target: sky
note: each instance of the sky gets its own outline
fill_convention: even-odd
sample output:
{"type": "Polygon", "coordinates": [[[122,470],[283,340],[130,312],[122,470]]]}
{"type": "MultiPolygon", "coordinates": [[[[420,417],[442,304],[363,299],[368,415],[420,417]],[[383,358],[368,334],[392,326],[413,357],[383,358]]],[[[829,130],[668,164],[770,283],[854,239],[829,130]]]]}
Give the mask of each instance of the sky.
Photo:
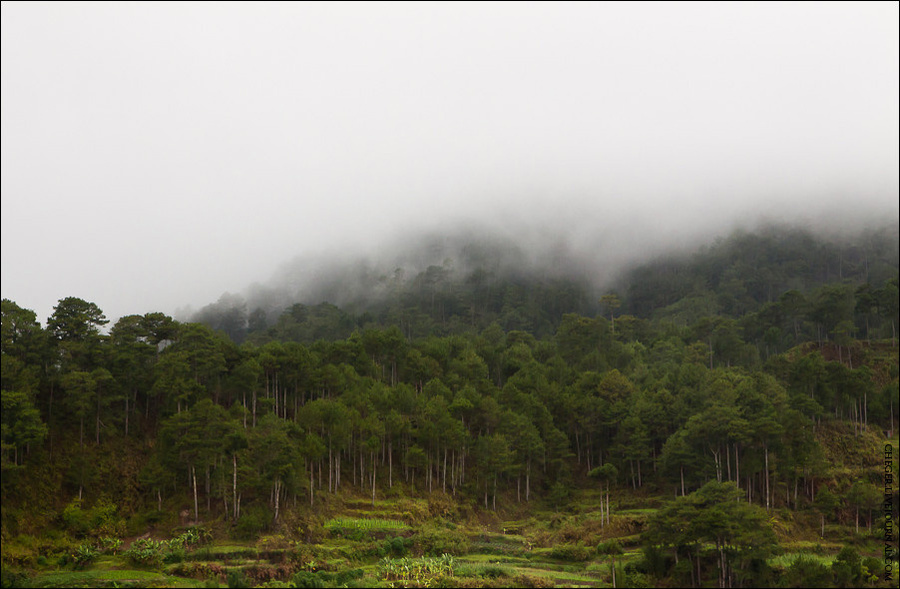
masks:
{"type": "Polygon", "coordinates": [[[667,247],[752,219],[823,220],[838,226],[854,215],[891,220],[898,218],[899,3],[506,3],[114,3],[2,2],[2,201],[2,296],[36,312],[43,323],[59,299],[74,296],[96,303],[112,321],[123,315],[197,307],[272,277],[291,259],[331,252],[371,252],[421,231],[478,223],[509,233],[524,227],[574,238],[606,235],[600,261],[667,247]]]}

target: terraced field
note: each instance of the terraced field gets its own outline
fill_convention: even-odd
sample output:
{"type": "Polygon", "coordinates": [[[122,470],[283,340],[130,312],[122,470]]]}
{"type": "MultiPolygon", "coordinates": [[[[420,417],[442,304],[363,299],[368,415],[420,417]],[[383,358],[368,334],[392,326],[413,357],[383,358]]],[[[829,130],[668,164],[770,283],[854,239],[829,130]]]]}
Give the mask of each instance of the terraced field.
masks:
{"type": "MultiPolygon", "coordinates": [[[[641,560],[640,533],[657,509],[652,503],[642,505],[638,499],[614,509],[610,523],[602,524],[599,510],[595,510],[598,498],[589,491],[576,498],[565,513],[532,510],[519,512],[520,519],[503,519],[484,511],[467,517],[425,499],[375,502],[349,497],[303,529],[312,542],[299,541],[289,530],[245,542],[215,538],[190,530],[175,530],[174,539],[140,540],[117,547],[116,554],[101,554],[78,569],[65,554],[51,564],[45,559],[28,583],[36,587],[213,587],[226,586],[419,587],[442,586],[471,587],[612,587],[614,573],[617,587],[647,580],[626,578],[637,573],[628,565],[641,560]],[[145,547],[140,560],[133,555],[134,548],[145,547]],[[448,518],[433,515],[443,509],[448,518]],[[193,543],[178,540],[191,537],[193,543]]],[[[841,546],[800,540],[782,543],[785,552],[769,561],[773,567],[787,568],[801,555],[828,566],[841,546]]]]}

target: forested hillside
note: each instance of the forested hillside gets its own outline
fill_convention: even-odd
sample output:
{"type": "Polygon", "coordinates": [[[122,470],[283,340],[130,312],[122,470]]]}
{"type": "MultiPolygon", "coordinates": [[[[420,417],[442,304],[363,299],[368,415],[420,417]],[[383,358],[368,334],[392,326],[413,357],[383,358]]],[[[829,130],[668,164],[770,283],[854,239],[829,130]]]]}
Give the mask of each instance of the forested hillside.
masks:
{"type": "MultiPolygon", "coordinates": [[[[896,226],[831,241],[785,227],[737,233],[690,253],[664,258],[624,271],[615,284],[597,285],[589,275],[517,264],[514,248],[493,259],[489,247],[462,248],[467,257],[357,279],[373,296],[290,302],[276,312],[253,300],[227,296],[185,323],[161,313],[126,316],[111,324],[97,304],[75,297],[61,299],[45,326],[14,301],[2,301],[2,526],[4,583],[32,582],[36,572],[78,566],[77,550],[100,551],[118,539],[199,529],[217,539],[253,540],[274,534],[298,550],[293,567],[252,581],[301,585],[300,570],[313,574],[307,547],[319,543],[325,516],[339,515],[348,502],[408,501],[395,517],[413,529],[399,545],[423,556],[471,553],[475,526],[522,538],[522,554],[543,550],[558,559],[597,564],[596,584],[691,586],[888,586],[877,531],[898,514],[895,484],[885,513],[885,448],[897,451],[898,363],[898,236],[896,226]]],[[[440,582],[468,586],[538,583],[533,577],[445,574],[440,582]]],[[[414,584],[385,565],[358,583],[414,584]]],[[[346,557],[347,566],[374,562],[372,553],[346,557]]],[[[322,292],[342,292],[339,281],[322,285],[322,292]]],[[[224,583],[225,573],[212,571],[205,580],[224,583]]]]}

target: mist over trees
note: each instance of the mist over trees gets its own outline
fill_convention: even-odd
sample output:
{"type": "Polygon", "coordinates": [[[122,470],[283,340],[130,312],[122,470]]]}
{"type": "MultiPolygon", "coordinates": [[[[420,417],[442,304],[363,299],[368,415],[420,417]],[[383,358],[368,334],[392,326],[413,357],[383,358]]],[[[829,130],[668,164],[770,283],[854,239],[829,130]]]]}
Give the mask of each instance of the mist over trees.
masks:
{"type": "Polygon", "coordinates": [[[890,329],[893,297],[889,281],[898,265],[898,227],[891,224],[842,236],[821,237],[808,228],[770,224],[754,231],[740,230],[690,251],[677,251],[617,269],[614,275],[591,266],[583,247],[558,243],[521,244],[495,235],[467,232],[442,236],[426,236],[406,244],[410,251],[385,263],[368,259],[306,260],[287,265],[274,286],[254,285],[245,295],[227,294],[190,317],[241,341],[248,337],[259,343],[274,338],[310,343],[321,338],[346,338],[356,328],[397,325],[408,339],[457,333],[477,333],[496,321],[505,331],[526,330],[541,338],[556,331],[565,313],[602,314],[615,324],[615,315],[666,322],[719,333],[722,346],[728,347],[728,331],[742,330],[764,355],[809,339],[831,339],[840,321],[849,321],[860,335],[890,329]],[[720,318],[702,327],[702,318],[720,318]]]}
{"type": "Polygon", "coordinates": [[[386,275],[363,265],[334,270],[333,278],[316,284],[319,295],[334,294],[333,302],[295,302],[273,313],[275,298],[226,296],[185,323],[160,313],[123,316],[105,331],[108,320],[96,304],[73,297],[60,300],[44,329],[31,311],[5,299],[2,304],[3,534],[30,533],[59,521],[69,534],[91,535],[90,527],[55,515],[109,500],[125,522],[157,521],[174,512],[189,513],[192,521],[219,520],[240,538],[280,527],[287,513],[349,489],[376,500],[397,488],[411,495],[445,494],[489,512],[542,501],[561,510],[573,488],[596,486],[601,496],[601,527],[614,525],[623,493],[650,493],[677,499],[659,510],[642,532],[647,574],[692,587],[716,577],[720,586],[769,583],[773,510],[815,515],[816,525],[852,525],[863,530],[877,527],[878,456],[858,456],[852,465],[834,466],[829,459],[837,450],[822,441],[845,435],[867,442],[895,432],[897,407],[898,249],[896,226],[833,242],[783,227],[734,234],[691,253],[670,256],[627,269],[614,285],[603,285],[506,244],[486,243],[433,251],[386,275]]]}

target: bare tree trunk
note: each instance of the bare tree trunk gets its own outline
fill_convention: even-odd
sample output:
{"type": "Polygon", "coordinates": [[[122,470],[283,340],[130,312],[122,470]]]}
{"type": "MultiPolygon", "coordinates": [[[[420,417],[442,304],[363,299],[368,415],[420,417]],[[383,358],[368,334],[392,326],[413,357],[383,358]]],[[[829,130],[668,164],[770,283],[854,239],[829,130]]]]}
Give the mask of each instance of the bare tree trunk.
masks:
{"type": "Polygon", "coordinates": [[[199,522],[198,492],[197,491],[197,480],[196,475],[195,468],[192,464],[191,468],[191,472],[193,485],[193,494],[195,517],[195,523],[199,522]]]}
{"type": "Polygon", "coordinates": [[[766,500],[766,510],[769,511],[770,507],[770,495],[769,472],[769,468],[768,451],[767,444],[764,445],[765,453],[765,478],[766,500]]]}
{"type": "Polygon", "coordinates": [[[530,494],[530,479],[531,463],[530,458],[527,463],[526,476],[526,502],[529,502],[530,494]]]}
{"type": "Polygon", "coordinates": [[[281,481],[277,478],[274,483],[274,519],[273,521],[277,522],[279,517],[280,499],[281,481]]]}

